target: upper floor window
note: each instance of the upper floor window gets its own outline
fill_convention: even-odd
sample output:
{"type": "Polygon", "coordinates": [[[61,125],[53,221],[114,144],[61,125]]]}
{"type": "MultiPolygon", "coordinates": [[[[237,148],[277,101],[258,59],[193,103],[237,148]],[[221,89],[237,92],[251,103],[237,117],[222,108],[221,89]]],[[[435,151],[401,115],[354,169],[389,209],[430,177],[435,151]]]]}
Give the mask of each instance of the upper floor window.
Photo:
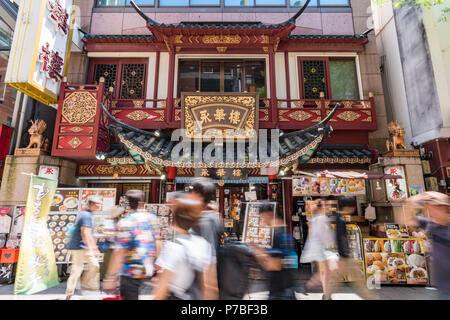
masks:
{"type": "Polygon", "coordinates": [[[258,92],[260,98],[266,98],[265,81],[265,60],[214,60],[207,59],[203,60],[181,60],[179,64],[178,96],[183,92],[192,92],[196,91],[205,92],[258,92]]]}
{"type": "Polygon", "coordinates": [[[91,63],[89,83],[98,83],[102,76],[105,80],[105,91],[110,87],[114,87],[113,97],[116,99],[146,99],[147,60],[143,59],[118,60],[102,59],[94,59],[91,63]]]}
{"type": "MultiPolygon", "coordinates": [[[[274,6],[281,7],[288,7],[286,6],[295,7],[302,6],[306,0],[223,0],[223,6],[228,7],[259,7],[257,6],[266,7],[274,6]]],[[[221,0],[135,0],[135,4],[142,6],[154,6],[158,5],[161,7],[172,7],[205,6],[210,6],[221,7],[221,0]]],[[[312,0],[309,5],[310,7],[325,6],[350,6],[350,0],[312,0]]],[[[97,0],[97,7],[114,6],[130,6],[130,0],[97,0]]]]}
{"type": "Polygon", "coordinates": [[[301,99],[320,99],[320,92],[324,92],[326,99],[341,100],[355,100],[359,99],[359,90],[355,59],[351,58],[336,58],[332,57],[316,58],[307,58],[299,57],[299,74],[301,99]]]}

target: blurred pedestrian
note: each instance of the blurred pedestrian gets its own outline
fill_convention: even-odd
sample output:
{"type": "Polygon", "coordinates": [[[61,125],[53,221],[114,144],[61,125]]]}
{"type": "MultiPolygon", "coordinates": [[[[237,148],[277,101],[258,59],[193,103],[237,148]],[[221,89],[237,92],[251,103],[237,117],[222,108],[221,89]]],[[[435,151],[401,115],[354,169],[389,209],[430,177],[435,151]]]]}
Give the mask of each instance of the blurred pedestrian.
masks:
{"type": "Polygon", "coordinates": [[[312,219],[309,223],[309,234],[305,244],[303,252],[300,259],[300,263],[312,263],[317,262],[319,267],[316,273],[311,278],[306,285],[307,289],[321,285],[323,290],[323,300],[330,300],[331,298],[329,287],[330,268],[334,269],[336,258],[330,251],[329,248],[335,245],[335,238],[328,220],[324,200],[317,200],[311,204],[312,219]]]}
{"type": "Polygon", "coordinates": [[[221,262],[217,262],[218,251],[221,244],[221,239],[224,234],[224,227],[217,210],[216,201],[216,186],[212,180],[207,178],[197,178],[192,182],[190,190],[200,198],[202,202],[201,216],[197,223],[193,226],[192,230],[198,235],[208,241],[212,248],[213,262],[210,267],[207,278],[209,282],[206,285],[212,289],[207,291],[213,295],[204,298],[213,300],[218,298],[221,284],[218,283],[217,270],[217,264],[221,262]]]}
{"type": "Polygon", "coordinates": [[[270,227],[273,231],[273,241],[271,249],[266,251],[256,246],[252,246],[256,253],[256,260],[260,263],[264,270],[268,271],[269,279],[269,300],[296,300],[295,296],[293,270],[298,268],[298,258],[296,252],[295,241],[290,232],[287,231],[283,218],[279,215],[277,210],[274,211],[274,204],[266,201],[259,206],[260,218],[265,226],[270,227]]]}
{"type": "Polygon", "coordinates": [[[93,213],[99,211],[102,203],[101,199],[95,196],[90,196],[87,200],[87,205],[84,211],[80,212],[77,216],[72,236],[68,245],[68,249],[70,250],[72,265],[70,276],[67,282],[66,295],[66,300],[70,300],[74,292],[78,281],[83,272],[85,262],[87,265],[87,269],[81,278],[81,289],[88,291],[98,291],[100,286],[99,271],[99,264],[98,257],[100,253],[93,235],[93,213]]]}
{"type": "Polygon", "coordinates": [[[431,234],[432,249],[431,256],[432,277],[433,283],[439,291],[439,298],[442,300],[450,300],[450,210],[449,196],[442,193],[429,191],[409,198],[406,202],[407,206],[414,205],[422,205],[428,213],[429,218],[421,217],[417,217],[410,215],[403,221],[398,221],[411,227],[420,228],[431,234]]]}
{"type": "Polygon", "coordinates": [[[211,295],[211,288],[205,285],[211,281],[208,277],[207,271],[213,262],[212,249],[211,245],[202,237],[188,232],[199,221],[204,206],[202,198],[196,194],[189,193],[177,198],[172,201],[173,219],[173,229],[175,233],[174,240],[165,242],[161,253],[155,264],[162,269],[157,275],[155,282],[156,286],[153,292],[155,300],[169,299],[170,300],[200,300],[211,295]]]}
{"type": "Polygon", "coordinates": [[[119,220],[117,227],[116,247],[113,253],[109,264],[108,271],[103,282],[103,288],[106,292],[115,290],[119,284],[119,271],[120,273],[120,295],[125,300],[138,300],[139,296],[139,291],[147,280],[153,276],[155,268],[154,263],[157,252],[157,242],[159,239],[159,230],[158,221],[156,216],[144,210],[138,210],[139,204],[143,198],[143,192],[140,190],[130,190],[125,194],[131,211],[123,218],[119,220]]]}
{"type": "Polygon", "coordinates": [[[332,220],[335,224],[336,228],[336,242],[339,256],[339,260],[337,262],[337,269],[332,272],[329,278],[329,299],[331,299],[331,294],[335,293],[342,283],[345,275],[350,279],[349,285],[350,284],[359,296],[366,300],[373,300],[374,296],[367,287],[363,270],[352,257],[348,239],[346,221],[343,216],[352,215],[356,212],[356,201],[354,197],[348,196],[338,197],[338,204],[334,203],[330,203],[328,207],[331,212],[332,220]]]}

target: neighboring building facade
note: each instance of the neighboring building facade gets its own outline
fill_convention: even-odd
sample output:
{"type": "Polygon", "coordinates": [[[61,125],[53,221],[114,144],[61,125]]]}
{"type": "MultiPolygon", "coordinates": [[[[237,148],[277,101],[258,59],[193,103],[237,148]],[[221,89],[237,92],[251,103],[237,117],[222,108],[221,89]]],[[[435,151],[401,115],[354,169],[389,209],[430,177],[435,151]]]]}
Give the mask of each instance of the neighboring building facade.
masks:
{"type": "Polygon", "coordinates": [[[450,110],[450,21],[440,21],[441,11],[446,4],[436,6],[431,9],[419,9],[412,7],[404,7],[393,11],[391,2],[382,7],[373,4],[375,30],[379,54],[382,60],[383,78],[387,103],[388,120],[397,120],[406,128],[405,141],[408,147],[421,147],[423,155],[428,154],[425,158],[429,159],[431,169],[427,180],[429,188],[437,188],[442,192],[448,192],[450,173],[449,164],[450,110]]]}
{"type": "Polygon", "coordinates": [[[3,173],[4,162],[8,153],[12,132],[11,128],[12,126],[13,114],[17,91],[5,83],[5,79],[8,62],[9,54],[13,36],[16,17],[17,17],[17,6],[8,0],[0,0],[0,81],[0,181],[3,173]]]}

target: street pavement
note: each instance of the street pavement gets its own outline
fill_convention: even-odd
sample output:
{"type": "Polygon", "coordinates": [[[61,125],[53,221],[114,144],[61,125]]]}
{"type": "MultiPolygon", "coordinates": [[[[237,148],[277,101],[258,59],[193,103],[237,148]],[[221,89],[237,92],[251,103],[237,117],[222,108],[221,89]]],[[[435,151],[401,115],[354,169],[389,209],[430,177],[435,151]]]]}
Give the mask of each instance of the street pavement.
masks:
{"type": "MultiPolygon", "coordinates": [[[[379,289],[373,290],[380,300],[437,300],[437,291],[423,286],[383,286],[379,289]]],[[[59,285],[39,293],[31,295],[13,295],[13,285],[0,285],[0,300],[65,300],[65,293],[66,283],[62,281],[59,285]]],[[[259,280],[253,280],[250,286],[249,293],[244,298],[244,300],[267,300],[268,292],[265,285],[265,281],[259,280]]],[[[333,300],[362,300],[348,285],[344,284],[338,291],[338,293],[333,294],[333,300]]],[[[301,288],[304,287],[304,280],[298,284],[298,291],[296,295],[297,300],[322,300],[322,293],[318,290],[310,290],[305,294],[301,288]]],[[[81,295],[78,289],[72,299],[75,300],[100,300],[107,297],[105,294],[99,294],[81,295]]],[[[143,289],[140,296],[140,300],[151,299],[151,289],[148,287],[143,289]]]]}

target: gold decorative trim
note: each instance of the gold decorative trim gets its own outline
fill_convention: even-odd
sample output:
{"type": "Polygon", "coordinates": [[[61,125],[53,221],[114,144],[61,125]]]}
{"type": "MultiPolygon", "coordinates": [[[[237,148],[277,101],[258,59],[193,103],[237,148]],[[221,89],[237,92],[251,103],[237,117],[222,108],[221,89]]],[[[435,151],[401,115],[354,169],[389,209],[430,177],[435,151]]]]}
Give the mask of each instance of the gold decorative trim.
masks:
{"type": "Polygon", "coordinates": [[[360,118],[361,116],[361,115],[355,112],[351,111],[346,111],[337,115],[338,118],[348,122],[350,122],[360,118]]]}
{"type": "Polygon", "coordinates": [[[142,108],[145,102],[144,100],[133,100],[134,109],[135,108],[142,108]]]}
{"type": "Polygon", "coordinates": [[[293,106],[296,108],[303,108],[304,106],[305,101],[303,100],[299,100],[301,101],[294,101],[291,103],[295,105],[293,106]]]}
{"type": "Polygon", "coordinates": [[[183,43],[182,38],[183,40],[183,35],[175,35],[174,39],[174,43],[178,44],[182,44],[183,43]]]}
{"type": "Polygon", "coordinates": [[[264,113],[265,116],[259,120],[263,121],[269,121],[269,113],[267,109],[260,109],[260,111],[264,113]]]}
{"type": "Polygon", "coordinates": [[[297,121],[305,121],[311,118],[312,116],[312,115],[302,110],[298,110],[289,114],[288,117],[297,121]]]}
{"type": "Polygon", "coordinates": [[[206,44],[237,44],[241,43],[242,39],[239,35],[206,35],[202,37],[202,42],[206,44]]]}
{"type": "MultiPolygon", "coordinates": [[[[334,119],[334,116],[331,120],[330,118],[330,122],[336,122],[339,120],[334,119]]],[[[327,116],[332,112],[331,110],[327,110],[326,112],[327,116]]]]}
{"type": "Polygon", "coordinates": [[[225,53],[227,51],[227,47],[216,47],[216,49],[218,52],[219,53],[225,53]]]}
{"type": "Polygon", "coordinates": [[[320,135],[302,149],[285,158],[283,158],[277,161],[253,162],[240,162],[222,163],[208,162],[210,163],[203,162],[199,163],[185,162],[174,162],[170,160],[164,160],[158,157],[154,157],[148,152],[143,150],[126,139],[120,132],[117,136],[122,144],[138,153],[148,162],[156,165],[168,167],[169,166],[189,168],[255,168],[276,167],[281,165],[285,165],[297,159],[303,155],[318,147],[323,140],[323,135],[320,135]]]}
{"type": "Polygon", "coordinates": [[[135,161],[130,157],[124,157],[122,158],[108,158],[107,161],[110,164],[114,163],[117,164],[135,164],[135,161]]]}
{"type": "Polygon", "coordinates": [[[354,164],[358,163],[359,164],[371,163],[373,159],[367,158],[362,159],[358,158],[313,158],[309,160],[309,163],[315,164],[314,163],[324,164],[326,163],[333,164],[337,163],[342,164],[354,164]]]}
{"type": "Polygon", "coordinates": [[[137,121],[141,121],[149,118],[150,114],[141,110],[136,110],[126,115],[126,117],[132,120],[137,121]]]}
{"type": "Polygon", "coordinates": [[[90,92],[74,92],[69,95],[64,99],[61,113],[64,119],[66,119],[68,123],[75,124],[82,124],[86,123],[90,121],[94,118],[96,114],[97,100],[90,92]]]}
{"type": "Polygon", "coordinates": [[[165,110],[154,110],[154,112],[160,115],[160,118],[154,120],[157,121],[163,121],[161,122],[165,121],[165,110]]]}
{"type": "Polygon", "coordinates": [[[68,143],[73,149],[74,149],[78,148],[83,142],[77,137],[72,138],[69,142],[68,140],[68,143]]]}
{"type": "Polygon", "coordinates": [[[268,44],[270,41],[269,36],[265,35],[262,35],[261,38],[261,43],[264,44],[268,44]]]}
{"type": "Polygon", "coordinates": [[[73,127],[69,129],[71,130],[70,131],[74,132],[75,133],[79,133],[79,132],[83,131],[83,128],[79,127],[73,127]]]}
{"type": "Polygon", "coordinates": [[[347,108],[352,108],[353,102],[351,101],[343,101],[344,108],[349,109],[347,108]]]}

